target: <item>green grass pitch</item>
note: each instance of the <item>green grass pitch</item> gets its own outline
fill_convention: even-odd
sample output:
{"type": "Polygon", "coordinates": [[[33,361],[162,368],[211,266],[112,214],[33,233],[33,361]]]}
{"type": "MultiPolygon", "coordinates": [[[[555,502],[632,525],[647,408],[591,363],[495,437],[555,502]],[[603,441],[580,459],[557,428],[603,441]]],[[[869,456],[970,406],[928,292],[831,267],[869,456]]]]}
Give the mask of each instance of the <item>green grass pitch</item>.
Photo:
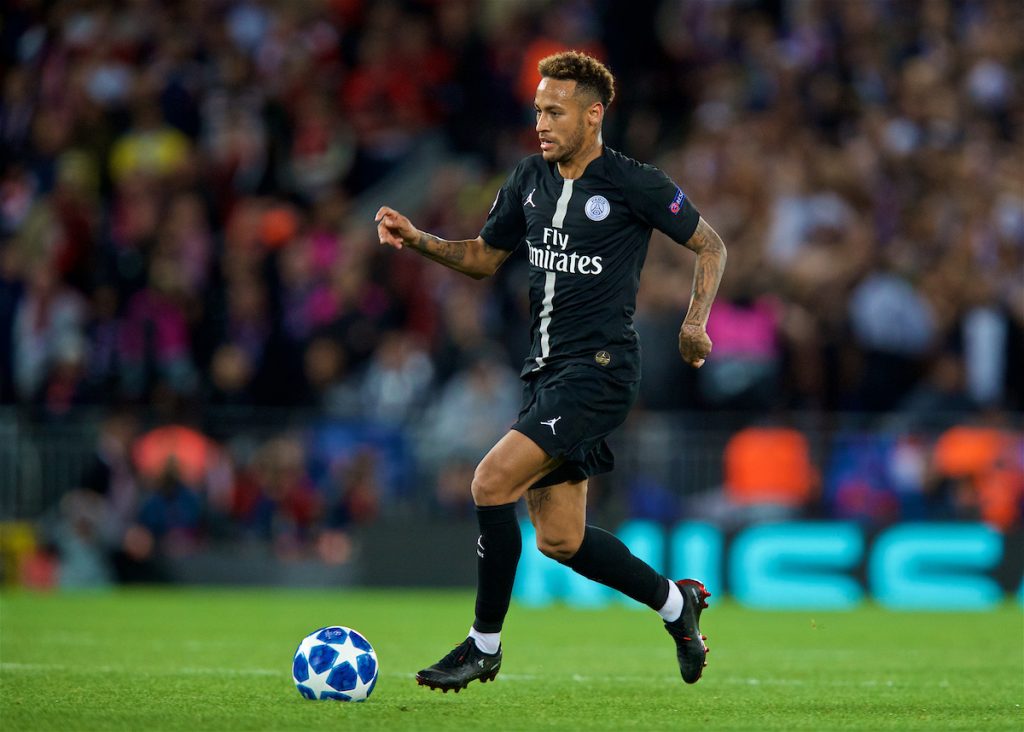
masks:
{"type": "Polygon", "coordinates": [[[414,671],[436,660],[465,636],[473,599],[468,592],[148,589],[95,594],[40,595],[8,592],[0,596],[0,726],[7,730],[218,730],[648,729],[653,730],[1024,729],[1024,628],[1020,606],[1008,604],[990,614],[896,613],[869,607],[851,613],[762,612],[714,601],[701,622],[712,649],[704,678],[692,687],[680,682],[672,645],[655,614],[623,607],[599,610],[513,608],[504,632],[505,660],[496,684],[473,684],[460,694],[433,692],[414,684],[414,671]],[[291,656],[304,634],[329,623],[359,628],[376,646],[382,673],[373,696],[364,704],[306,701],[297,694],[290,677],[291,656]]]}

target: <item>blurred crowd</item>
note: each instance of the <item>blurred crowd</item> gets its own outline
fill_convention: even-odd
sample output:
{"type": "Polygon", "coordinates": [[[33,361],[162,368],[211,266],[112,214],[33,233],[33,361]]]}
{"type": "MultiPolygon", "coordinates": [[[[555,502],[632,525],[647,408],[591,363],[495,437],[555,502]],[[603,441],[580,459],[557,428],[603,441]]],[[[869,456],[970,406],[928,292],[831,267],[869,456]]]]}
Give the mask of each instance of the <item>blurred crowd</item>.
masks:
{"type": "Polygon", "coordinates": [[[607,60],[620,82],[604,138],[634,157],[659,163],[680,183],[731,248],[730,269],[710,327],[717,357],[697,375],[680,367],[671,335],[688,301],[690,256],[657,236],[646,268],[639,319],[649,365],[645,408],[822,408],[858,410],[1009,404],[1020,409],[1024,296],[1023,10],[1013,1],[901,3],[823,0],[643,3],[529,2],[320,2],[14,0],[3,25],[0,311],[0,394],[5,402],[36,404],[57,414],[79,403],[201,400],[205,403],[307,404],[402,419],[482,351],[502,350],[510,365],[519,358],[526,335],[521,263],[482,285],[377,246],[370,218],[352,216],[353,203],[379,188],[426,137],[442,135],[447,153],[424,176],[430,185],[411,213],[427,229],[453,237],[474,236],[503,176],[517,158],[535,151],[530,105],[538,57],[565,46],[586,49],[607,60]]]}
{"type": "Polygon", "coordinates": [[[456,239],[477,234],[496,190],[516,160],[537,150],[531,112],[537,59],[563,48],[583,49],[607,61],[619,84],[603,133],[606,144],[671,173],[728,245],[731,262],[709,325],[715,354],[699,372],[680,364],[675,335],[689,298],[693,255],[656,233],[645,268],[637,317],[645,358],[640,410],[703,410],[762,414],[794,409],[904,415],[903,426],[943,413],[983,413],[990,424],[1024,408],[1024,8],[1015,0],[718,0],[549,1],[545,0],[175,0],[9,0],[0,29],[0,400],[43,419],[60,419],[82,405],[145,406],[169,422],[198,405],[304,407],[319,413],[413,428],[430,436],[420,456],[437,476],[438,502],[462,506],[473,463],[515,415],[517,364],[527,346],[526,261],[513,258],[492,280],[476,282],[377,243],[371,213],[384,202],[409,213],[420,227],[456,239]]]}

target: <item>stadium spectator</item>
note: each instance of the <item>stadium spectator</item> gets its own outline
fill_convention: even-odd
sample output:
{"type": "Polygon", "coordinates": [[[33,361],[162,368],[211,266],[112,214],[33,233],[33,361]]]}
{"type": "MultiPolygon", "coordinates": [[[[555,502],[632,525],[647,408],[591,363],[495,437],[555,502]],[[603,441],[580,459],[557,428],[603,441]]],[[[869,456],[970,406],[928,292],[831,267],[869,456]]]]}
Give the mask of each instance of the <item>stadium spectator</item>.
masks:
{"type": "Polygon", "coordinates": [[[709,319],[708,332],[715,344],[716,358],[698,373],[698,380],[705,400],[716,407],[753,410],[770,408],[776,400],[778,375],[781,365],[781,352],[779,336],[781,314],[779,304],[768,297],[752,298],[739,296],[727,298],[719,303],[709,319]]]}
{"type": "Polygon", "coordinates": [[[48,549],[54,553],[57,587],[74,590],[104,588],[113,584],[115,577],[113,566],[109,560],[110,550],[109,542],[111,538],[107,533],[110,523],[108,516],[109,507],[99,495],[88,491],[73,490],[62,496],[55,521],[47,530],[48,549]]]}
{"type": "Polygon", "coordinates": [[[862,373],[857,387],[854,408],[878,411],[891,409],[918,379],[924,357],[932,348],[937,335],[934,315],[928,303],[909,282],[893,273],[875,272],[862,281],[852,293],[849,308],[852,331],[863,351],[862,373]]]}
{"type": "Polygon", "coordinates": [[[239,518],[259,536],[272,545],[276,556],[286,559],[302,556],[309,550],[324,509],[324,499],[316,490],[306,468],[304,446],[295,436],[283,435],[270,440],[262,446],[256,456],[251,476],[258,492],[247,506],[236,503],[237,508],[245,507],[246,513],[239,518]]]}
{"type": "Polygon", "coordinates": [[[132,446],[138,434],[138,418],[132,410],[123,409],[112,411],[101,421],[93,455],[81,482],[82,488],[104,498],[108,502],[115,525],[122,531],[133,518],[138,507],[139,493],[138,478],[132,456],[132,446]]]}
{"type": "Polygon", "coordinates": [[[192,396],[199,385],[192,353],[188,313],[192,293],[186,291],[182,262],[169,254],[154,256],[149,265],[148,282],[144,289],[137,291],[126,303],[123,322],[119,331],[119,360],[122,372],[122,390],[127,399],[143,399],[156,389],[184,396],[192,396]]]}
{"type": "Polygon", "coordinates": [[[951,350],[944,350],[933,358],[923,379],[909,391],[886,422],[891,429],[919,429],[951,426],[950,421],[956,421],[963,414],[972,412],[977,404],[971,399],[966,390],[964,361],[960,355],[951,350]]]}
{"type": "Polygon", "coordinates": [[[823,497],[828,516],[845,520],[854,520],[868,527],[884,527],[899,520],[919,520],[925,518],[925,477],[930,446],[920,435],[912,432],[894,435],[890,433],[838,433],[830,444],[828,464],[825,471],[823,497]]]}
{"type": "Polygon", "coordinates": [[[12,368],[16,391],[20,401],[29,403],[46,398],[42,392],[55,368],[70,359],[78,359],[85,346],[84,330],[86,313],[84,301],[80,293],[63,283],[47,261],[37,261],[28,269],[25,293],[16,307],[12,325],[14,346],[12,368]]]}
{"type": "Polygon", "coordinates": [[[146,98],[138,100],[134,111],[132,125],[114,144],[110,154],[110,174],[115,184],[133,175],[142,175],[155,178],[168,178],[181,171],[186,164],[190,153],[190,142],[184,134],[167,124],[156,100],[146,98]]]}
{"type": "Polygon", "coordinates": [[[324,525],[327,531],[345,531],[354,527],[370,525],[377,517],[380,510],[379,457],[372,448],[361,448],[349,460],[334,466],[332,475],[333,481],[328,491],[329,495],[324,525]]]}
{"type": "Polygon", "coordinates": [[[394,331],[384,335],[366,370],[361,387],[361,396],[366,416],[373,420],[394,423],[403,423],[418,415],[425,405],[433,379],[434,370],[426,353],[422,350],[414,337],[401,331],[394,331]]]}
{"type": "Polygon", "coordinates": [[[162,472],[146,485],[146,490],[141,498],[135,525],[128,530],[133,539],[131,547],[141,546],[148,548],[138,552],[138,559],[147,559],[155,549],[158,555],[177,556],[186,555],[196,550],[202,537],[203,523],[203,507],[199,491],[183,481],[176,462],[172,459],[166,463],[162,472]]]}
{"type": "Polygon", "coordinates": [[[321,336],[312,339],[306,349],[304,356],[305,380],[310,390],[308,402],[332,417],[341,418],[357,418],[361,413],[360,395],[357,387],[348,376],[347,356],[337,339],[321,336]]]}
{"type": "Polygon", "coordinates": [[[451,377],[425,415],[424,434],[430,436],[421,442],[419,453],[425,470],[436,476],[435,498],[438,504],[454,513],[469,515],[472,502],[469,490],[473,468],[488,450],[507,430],[509,418],[519,408],[520,384],[514,370],[507,365],[507,356],[493,346],[483,347],[474,354],[466,367],[451,377]],[[433,438],[438,435],[447,436],[442,442],[433,438]],[[468,477],[470,481],[458,483],[458,479],[468,477]]]}

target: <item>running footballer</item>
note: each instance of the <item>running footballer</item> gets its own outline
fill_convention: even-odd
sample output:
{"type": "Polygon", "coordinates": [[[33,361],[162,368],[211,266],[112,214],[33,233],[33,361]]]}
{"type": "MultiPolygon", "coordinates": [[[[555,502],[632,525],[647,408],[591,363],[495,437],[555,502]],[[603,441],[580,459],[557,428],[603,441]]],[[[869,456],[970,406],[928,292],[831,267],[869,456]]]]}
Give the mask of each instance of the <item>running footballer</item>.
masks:
{"type": "Polygon", "coordinates": [[[670,581],[631,553],[618,538],[585,521],[588,477],[612,470],[615,460],[604,439],[624,421],[638,394],[640,348],[633,321],[640,274],[653,228],[695,252],[697,258],[690,304],[679,331],[678,346],[682,360],[699,369],[713,346],[704,329],[725,267],[726,247],[675,183],[659,169],[635,161],[603,145],[601,130],[604,115],[614,96],[614,78],[595,58],[571,50],[542,59],[535,104],[540,153],[520,161],[498,193],[480,235],[474,240],[446,241],[416,229],[406,216],[385,205],[375,216],[380,243],[408,249],[476,279],[489,276],[520,247],[529,261],[532,349],[521,370],[525,393],[517,421],[478,464],[471,487],[480,529],[475,617],[466,639],[437,663],[417,673],[417,682],[434,689],[458,691],[474,680],[492,681],[501,667],[500,633],[510,600],[522,542],[514,506],[524,494],[540,551],[584,576],[618,590],[658,612],[675,643],[682,680],[692,684],[701,677],[707,651],[698,623],[710,592],[697,579],[670,581]]]}

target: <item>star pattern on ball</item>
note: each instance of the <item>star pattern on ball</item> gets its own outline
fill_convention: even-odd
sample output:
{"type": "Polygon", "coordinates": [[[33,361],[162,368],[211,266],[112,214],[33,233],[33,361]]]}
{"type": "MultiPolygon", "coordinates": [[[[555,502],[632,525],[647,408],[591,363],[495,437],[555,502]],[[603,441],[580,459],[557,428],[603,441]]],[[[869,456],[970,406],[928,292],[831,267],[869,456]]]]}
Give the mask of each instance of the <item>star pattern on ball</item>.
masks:
{"type": "Polygon", "coordinates": [[[292,662],[292,675],[298,691],[304,698],[341,701],[364,701],[372,692],[377,682],[379,669],[375,651],[363,635],[342,626],[327,626],[311,633],[300,643],[292,662]]]}

